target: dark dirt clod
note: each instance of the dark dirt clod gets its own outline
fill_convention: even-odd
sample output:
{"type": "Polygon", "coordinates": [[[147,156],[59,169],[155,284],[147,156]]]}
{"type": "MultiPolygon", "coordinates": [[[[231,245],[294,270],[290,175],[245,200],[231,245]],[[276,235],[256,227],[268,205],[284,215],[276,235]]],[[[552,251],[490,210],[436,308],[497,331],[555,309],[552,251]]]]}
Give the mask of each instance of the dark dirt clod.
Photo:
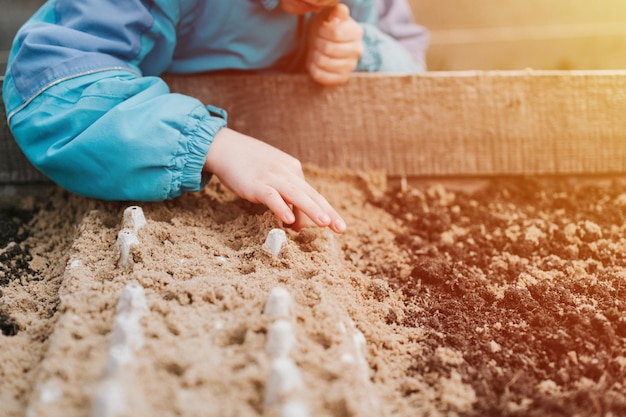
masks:
{"type": "Polygon", "coordinates": [[[413,269],[408,279],[391,278],[390,285],[401,290],[407,304],[421,307],[405,311],[403,326],[426,328],[427,360],[417,356],[410,371],[422,375],[425,369],[447,374],[451,366],[436,359],[435,348],[446,347],[463,353],[464,363],[457,368],[465,382],[472,385],[477,397],[473,410],[461,414],[467,416],[522,416],[617,415],[626,415],[626,391],[623,386],[624,372],[623,359],[626,355],[626,310],[624,277],[612,272],[626,262],[620,239],[626,219],[626,206],[614,203],[624,192],[621,187],[575,187],[556,181],[548,186],[529,180],[496,182],[479,194],[455,193],[452,202],[440,192],[390,192],[376,203],[403,221],[408,231],[395,241],[411,253],[413,269]],[[537,388],[546,381],[555,386],[554,393],[537,388]],[[521,404],[525,401],[533,405],[516,409],[510,404],[521,404]]]}
{"type": "Polygon", "coordinates": [[[14,336],[18,333],[19,329],[19,325],[14,319],[4,312],[0,311],[0,329],[3,335],[8,336],[14,336]]]}
{"type": "Polygon", "coordinates": [[[5,208],[0,210],[0,248],[7,246],[10,242],[23,241],[27,236],[25,231],[21,230],[23,225],[27,224],[29,220],[33,217],[33,211],[27,210],[22,210],[14,208],[5,208]]]}
{"type": "MultiPolygon", "coordinates": [[[[0,210],[0,287],[5,287],[9,285],[11,281],[31,272],[29,267],[29,263],[32,258],[29,252],[29,246],[20,244],[28,237],[27,224],[33,216],[34,212],[29,210],[21,210],[14,208],[4,208],[0,210]]],[[[17,334],[20,329],[19,325],[9,314],[4,311],[0,311],[0,329],[3,335],[8,336],[13,336],[17,334]]],[[[0,300],[3,296],[3,292],[0,289],[0,300]]]]}

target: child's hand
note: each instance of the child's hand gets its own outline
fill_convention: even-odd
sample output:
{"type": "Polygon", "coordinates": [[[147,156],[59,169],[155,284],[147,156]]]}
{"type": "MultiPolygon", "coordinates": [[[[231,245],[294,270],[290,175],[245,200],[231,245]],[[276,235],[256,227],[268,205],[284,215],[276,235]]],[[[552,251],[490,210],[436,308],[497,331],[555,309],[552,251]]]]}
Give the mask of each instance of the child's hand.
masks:
{"type": "Polygon", "coordinates": [[[350,75],[355,69],[363,51],[363,30],[359,24],[350,17],[349,10],[345,4],[338,4],[326,9],[314,17],[310,25],[309,34],[309,42],[307,55],[306,68],[312,78],[320,84],[331,86],[343,84],[348,80],[350,75]]]}
{"type": "Polygon", "coordinates": [[[322,195],[317,192],[305,179],[300,162],[291,156],[263,142],[224,127],[217,135],[207,154],[204,170],[215,174],[221,182],[239,196],[251,202],[264,204],[284,222],[298,231],[307,223],[304,214],[317,225],[331,228],[334,232],[343,233],[346,228],[345,222],[322,195]]]}

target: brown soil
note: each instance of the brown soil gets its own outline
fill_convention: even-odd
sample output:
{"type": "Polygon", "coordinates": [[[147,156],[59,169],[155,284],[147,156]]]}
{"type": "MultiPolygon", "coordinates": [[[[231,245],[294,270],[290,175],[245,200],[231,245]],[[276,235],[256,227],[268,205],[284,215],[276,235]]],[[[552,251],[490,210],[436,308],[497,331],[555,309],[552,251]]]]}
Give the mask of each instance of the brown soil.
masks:
{"type": "Polygon", "coordinates": [[[350,229],[343,237],[311,227],[298,234],[286,228],[288,240],[276,259],[262,247],[271,228],[283,228],[265,208],[239,200],[213,180],[205,191],[160,204],[141,204],[148,224],[137,233],[140,243],[132,249],[129,268],[120,267],[116,241],[126,204],[92,201],[54,189],[44,203],[27,199],[14,208],[0,210],[0,328],[0,402],[6,416],[97,416],[96,399],[111,380],[121,388],[127,409],[111,415],[218,416],[278,416],[289,399],[305,405],[311,416],[626,416],[626,190],[618,179],[580,183],[564,179],[517,179],[489,181],[477,191],[468,192],[436,183],[401,189],[387,185],[381,173],[339,173],[308,168],[307,176],[346,218],[350,229]],[[296,342],[289,354],[303,383],[273,402],[266,399],[274,361],[265,350],[273,319],[263,312],[269,293],[278,286],[288,290],[292,300],[289,320],[296,342]],[[140,320],[143,342],[129,361],[109,379],[116,308],[122,291],[129,281],[143,286],[149,313],[140,320]]]}

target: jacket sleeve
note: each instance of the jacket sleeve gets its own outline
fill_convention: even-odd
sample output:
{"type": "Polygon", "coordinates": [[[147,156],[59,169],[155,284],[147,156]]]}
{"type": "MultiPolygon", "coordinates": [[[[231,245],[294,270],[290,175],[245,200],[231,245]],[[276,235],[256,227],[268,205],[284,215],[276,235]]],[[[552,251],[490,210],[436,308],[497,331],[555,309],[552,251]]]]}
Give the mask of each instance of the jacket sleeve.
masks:
{"type": "Polygon", "coordinates": [[[225,118],[211,112],[195,98],[169,93],[167,85],[158,77],[137,77],[124,71],[108,71],[66,80],[47,89],[11,118],[11,126],[14,136],[33,165],[62,187],[81,195],[110,200],[158,201],[173,198],[187,191],[198,191],[202,185],[202,170],[206,155],[215,135],[226,123],[225,118]]]}
{"type": "Polygon", "coordinates": [[[352,17],[360,23],[364,31],[364,51],[356,69],[358,71],[373,72],[420,73],[425,71],[425,53],[428,36],[425,29],[416,24],[405,0],[369,0],[355,1],[345,3],[351,6],[352,17]]]}
{"type": "Polygon", "coordinates": [[[427,49],[429,35],[427,30],[423,26],[416,24],[411,8],[407,0],[378,0],[377,4],[378,8],[378,28],[383,32],[395,39],[410,53],[416,62],[425,68],[425,53],[427,49]]]}
{"type": "Polygon", "coordinates": [[[225,113],[216,108],[214,112],[194,98],[170,93],[164,81],[155,76],[168,68],[175,43],[175,29],[178,11],[173,8],[179,2],[144,2],[137,0],[118,2],[57,0],[46,5],[19,32],[11,52],[3,94],[12,133],[29,160],[42,172],[63,187],[78,194],[101,199],[155,201],[173,198],[186,191],[200,190],[202,183],[202,170],[206,154],[217,132],[226,125],[225,113]],[[109,6],[125,10],[105,10],[109,6]]]}

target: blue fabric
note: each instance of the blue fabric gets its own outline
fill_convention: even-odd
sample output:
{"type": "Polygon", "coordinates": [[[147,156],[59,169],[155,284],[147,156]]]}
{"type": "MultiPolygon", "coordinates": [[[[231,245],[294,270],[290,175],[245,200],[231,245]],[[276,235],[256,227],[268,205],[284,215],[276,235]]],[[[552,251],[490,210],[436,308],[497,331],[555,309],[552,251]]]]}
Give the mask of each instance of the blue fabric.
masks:
{"type": "Polygon", "coordinates": [[[262,3],[267,10],[272,10],[277,7],[280,1],[281,0],[261,0],[262,2],[262,3]]]}
{"type": "MultiPolygon", "coordinates": [[[[295,67],[304,39],[298,37],[298,17],[284,12],[275,0],[49,0],[18,32],[11,51],[2,92],[11,130],[19,145],[34,165],[58,184],[76,193],[102,199],[155,201],[173,198],[184,192],[199,190],[203,184],[202,169],[207,152],[217,132],[227,124],[224,112],[204,105],[194,98],[171,93],[159,76],[164,73],[188,73],[222,70],[280,71],[295,67]]],[[[363,23],[365,31],[365,52],[357,69],[361,71],[387,71],[418,72],[423,69],[390,37],[377,30],[375,0],[346,0],[354,19],[363,23]]]]}

